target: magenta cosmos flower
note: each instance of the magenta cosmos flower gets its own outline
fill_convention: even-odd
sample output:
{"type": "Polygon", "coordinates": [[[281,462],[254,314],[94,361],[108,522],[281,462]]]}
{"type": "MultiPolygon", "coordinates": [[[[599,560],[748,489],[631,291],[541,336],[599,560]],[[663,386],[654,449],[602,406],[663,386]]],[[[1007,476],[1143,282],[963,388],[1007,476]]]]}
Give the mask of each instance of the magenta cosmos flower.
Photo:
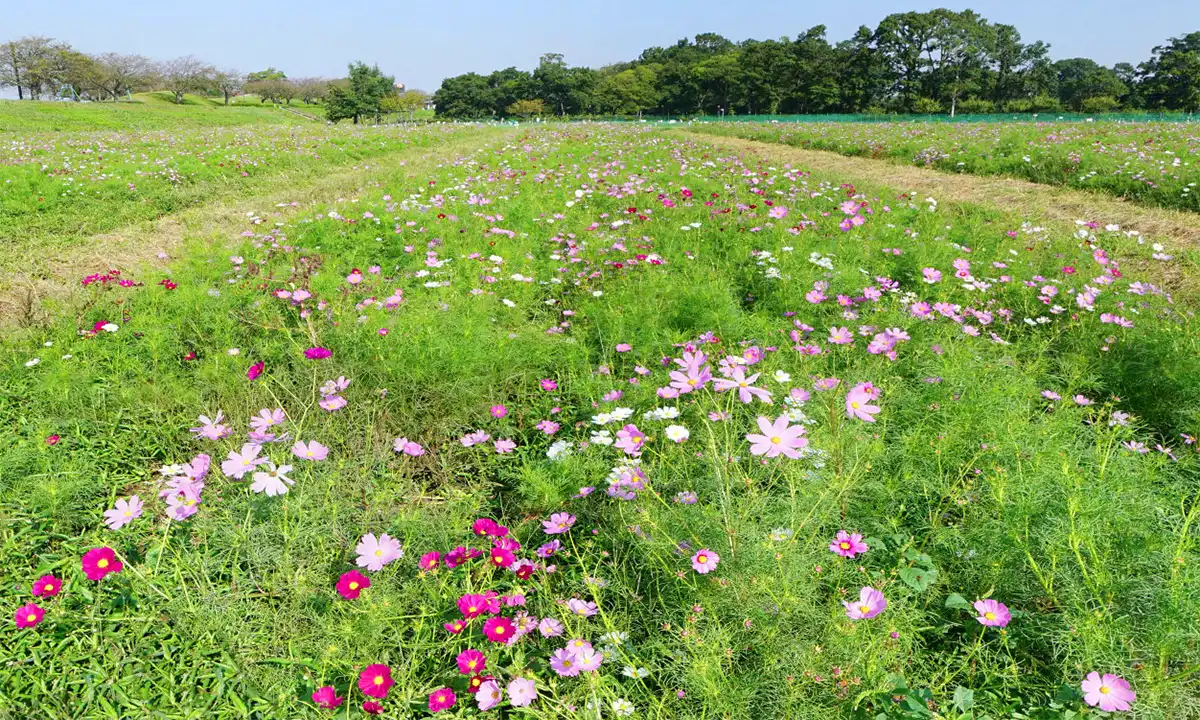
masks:
{"type": "Polygon", "coordinates": [[[258,378],[262,373],[265,367],[264,362],[260,361],[250,366],[247,372],[247,378],[252,381],[258,378]]]}
{"type": "Polygon", "coordinates": [[[335,709],[343,703],[344,698],[337,696],[336,689],[332,686],[325,686],[318,689],[312,693],[312,701],[319,707],[330,709],[335,709]]]}
{"type": "Polygon", "coordinates": [[[34,603],[29,603],[18,608],[14,615],[15,622],[18,629],[22,629],[34,627],[43,621],[44,615],[44,610],[34,603]]]}
{"type": "Polygon", "coordinates": [[[1127,711],[1136,699],[1136,693],[1130,689],[1129,682],[1118,676],[1106,673],[1102,676],[1097,672],[1093,671],[1082,681],[1081,686],[1085,702],[1106,712],[1121,711],[1127,711]]]}
{"type": "Polygon", "coordinates": [[[81,558],[82,569],[88,579],[96,581],[101,580],[110,573],[119,573],[123,567],[122,562],[116,558],[115,552],[109,547],[98,547],[87,551],[81,558]]]}
{"type": "Polygon", "coordinates": [[[304,354],[307,359],[314,360],[325,359],[330,357],[332,353],[329,349],[322,347],[310,347],[304,351],[304,354]]]}
{"type": "Polygon", "coordinates": [[[32,594],[36,597],[54,597],[60,592],[62,584],[62,580],[52,575],[44,575],[36,580],[31,587],[32,594]]]}
{"type": "Polygon", "coordinates": [[[467,649],[457,655],[456,660],[460,673],[466,675],[474,675],[483,672],[486,668],[487,663],[486,658],[481,651],[474,649],[467,649]]]}
{"type": "Polygon", "coordinates": [[[491,407],[490,412],[492,416],[498,419],[502,418],[506,416],[508,412],[507,408],[503,404],[499,404],[491,407]]]}
{"type": "Polygon", "coordinates": [[[708,549],[701,549],[691,559],[693,569],[700,574],[706,574],[717,568],[720,559],[718,554],[708,549]]]}
{"type": "Polygon", "coordinates": [[[543,522],[544,532],[551,535],[565,533],[576,523],[576,516],[565,512],[551,514],[549,519],[543,522]]]}
{"type": "Polygon", "coordinates": [[[848,417],[868,422],[875,422],[875,415],[882,409],[869,403],[878,398],[878,391],[869,383],[860,383],[852,388],[846,395],[845,405],[848,417]]]}
{"type": "Polygon", "coordinates": [[[373,664],[368,666],[361,672],[358,684],[359,688],[365,696],[382,699],[386,697],[390,688],[395,684],[391,676],[389,666],[382,664],[373,664]]]}
{"type": "Polygon", "coordinates": [[[455,694],[452,689],[445,687],[432,693],[429,697],[428,705],[429,709],[433,714],[453,707],[457,699],[455,694]]]}
{"type": "Polygon", "coordinates": [[[972,605],[979,614],[975,619],[984,626],[1004,628],[1011,620],[1011,614],[1007,606],[993,599],[978,600],[972,605]]]}
{"type": "Polygon", "coordinates": [[[432,551],[421,556],[418,563],[419,569],[423,571],[432,571],[437,570],[441,562],[442,556],[439,551],[432,551]]]}
{"type": "Polygon", "coordinates": [[[143,511],[143,503],[139,496],[133,495],[126,499],[116,500],[115,507],[104,512],[105,524],[112,530],[117,530],[141,516],[143,511]]]}
{"type": "Polygon", "coordinates": [[[782,415],[772,423],[767,417],[759,416],[757,422],[762,434],[751,433],[746,435],[746,440],[751,443],[751,454],[772,458],[781,454],[792,459],[798,459],[800,455],[799,450],[808,445],[808,439],[803,437],[807,430],[801,425],[791,425],[787,415],[782,415]]]}
{"type": "Polygon", "coordinates": [[[857,555],[868,551],[869,547],[866,543],[862,541],[862,535],[858,533],[850,534],[843,530],[839,530],[834,541],[830,542],[829,549],[833,552],[847,558],[853,558],[857,555]]]}
{"type": "Polygon", "coordinates": [[[887,606],[886,600],[881,592],[871,587],[862,587],[858,602],[843,601],[847,615],[851,620],[870,619],[880,614],[887,606]]]}
{"type": "Polygon", "coordinates": [[[485,635],[490,641],[498,643],[505,643],[514,635],[515,627],[513,623],[510,619],[498,616],[489,618],[484,624],[482,629],[485,635]]]}
{"type": "Polygon", "coordinates": [[[357,571],[353,570],[343,574],[340,578],[336,586],[337,592],[345,598],[350,600],[357,599],[362,591],[370,587],[370,579],[357,571]]]}

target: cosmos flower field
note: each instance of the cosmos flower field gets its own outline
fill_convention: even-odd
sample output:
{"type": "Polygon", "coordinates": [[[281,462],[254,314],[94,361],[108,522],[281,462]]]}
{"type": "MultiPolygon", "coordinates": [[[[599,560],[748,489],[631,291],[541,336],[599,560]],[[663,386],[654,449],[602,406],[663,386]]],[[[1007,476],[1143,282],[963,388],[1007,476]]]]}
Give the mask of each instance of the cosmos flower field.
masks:
{"type": "Polygon", "coordinates": [[[1167,122],[1058,122],[1050,116],[1043,122],[988,123],[936,123],[914,122],[848,123],[726,123],[694,126],[700,132],[733,136],[939,169],[948,172],[981,175],[1003,175],[1051,185],[1061,185],[1121,197],[1146,205],[1200,212],[1200,126],[1193,123],[1167,122]]]}
{"type": "MultiPolygon", "coordinates": [[[[659,130],[574,124],[531,129],[456,127],[475,149],[364,184],[362,192],[284,216],[263,208],[221,243],[189,242],[159,266],[103,268],[79,279],[74,303],[49,324],[7,330],[0,352],[0,578],[8,622],[0,649],[0,711],[47,718],[201,717],[958,718],[1194,717],[1200,712],[1197,433],[1200,363],[1194,298],[1176,290],[1193,269],[1190,251],[1089,217],[1070,227],[854,184],[659,130]]],[[[415,148],[437,145],[447,128],[387,130],[415,148]]]]}

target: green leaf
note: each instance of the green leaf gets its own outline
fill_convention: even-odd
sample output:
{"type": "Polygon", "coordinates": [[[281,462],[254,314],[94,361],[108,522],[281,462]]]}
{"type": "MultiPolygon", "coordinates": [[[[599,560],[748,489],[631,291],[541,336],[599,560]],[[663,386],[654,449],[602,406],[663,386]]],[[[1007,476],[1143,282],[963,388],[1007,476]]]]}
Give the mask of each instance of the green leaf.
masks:
{"type": "Polygon", "coordinates": [[[899,574],[902,580],[908,585],[919,592],[925,591],[933,582],[937,574],[936,570],[923,568],[911,567],[899,570],[899,574]]]}
{"type": "Polygon", "coordinates": [[[972,607],[971,603],[958,593],[952,593],[946,597],[945,608],[967,609],[971,609],[972,607]]]}
{"type": "Polygon", "coordinates": [[[958,686],[955,691],[953,698],[953,704],[955,708],[961,712],[965,713],[973,706],[974,700],[974,695],[973,690],[962,686],[958,686]]]}

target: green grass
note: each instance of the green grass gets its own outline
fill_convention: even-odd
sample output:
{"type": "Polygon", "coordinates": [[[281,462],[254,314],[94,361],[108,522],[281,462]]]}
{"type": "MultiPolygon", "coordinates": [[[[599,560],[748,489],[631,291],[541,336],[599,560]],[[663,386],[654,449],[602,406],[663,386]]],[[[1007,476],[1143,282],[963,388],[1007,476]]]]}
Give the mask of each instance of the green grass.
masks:
{"type": "MultiPolygon", "coordinates": [[[[406,164],[367,190],[275,227],[250,222],[223,246],[195,237],[164,277],[147,270],[96,283],[50,326],[9,334],[0,350],[0,575],[9,614],[30,600],[29,583],[46,572],[66,579],[37,628],[8,631],[0,652],[0,711],[45,717],[332,717],[309,699],[324,684],[350,697],[335,717],[363,717],[357,674],[369,663],[388,663],[395,681],[383,717],[424,716],[431,691],[454,687],[459,717],[475,709],[453,658],[466,647],[482,649],[502,687],[519,674],[537,679],[538,700],[496,717],[614,717],[613,703],[632,702],[639,717],[1080,718],[1080,681],[1092,670],[1123,675],[1137,692],[1136,717],[1181,718],[1198,714],[1197,452],[1179,434],[1197,435],[1200,368],[1194,298],[1164,296],[1163,274],[1195,271],[1194,256],[1169,247],[1170,261],[1121,232],[1036,229],[988,208],[931,204],[766,162],[747,166],[726,151],[644,130],[598,127],[537,129],[489,143],[455,162],[406,164]],[[476,559],[459,568],[420,573],[416,561],[427,552],[491,545],[470,531],[477,516],[505,523],[525,559],[549,539],[540,522],[555,511],[577,516],[559,551],[528,581],[476,559]],[[527,613],[567,624],[559,639],[532,632],[508,648],[485,640],[476,621],[458,636],[445,631],[463,592],[524,593],[527,613]],[[219,463],[244,443],[249,419],[264,407],[286,411],[289,442],[264,444],[262,455],[294,465],[287,494],[270,498],[223,474],[219,463]],[[684,350],[703,351],[716,378],[720,361],[748,357],[772,405],[706,387],[671,400],[658,395],[684,350]],[[403,542],[404,557],[377,572],[356,601],[334,592],[364,533],[387,533],[403,542]],[[160,467],[211,455],[198,513],[180,522],[165,517],[160,467]],[[753,457],[746,435],[783,412],[806,427],[810,449],[799,459],[753,457]],[[627,422],[647,432],[636,499],[609,497],[609,478],[630,459],[597,432],[615,433],[627,422]],[[572,637],[606,649],[598,672],[558,678],[546,663],[572,637]],[[97,584],[81,574],[80,555],[101,545],[115,548],[127,567],[97,584]],[[884,591],[888,609],[871,620],[849,621],[841,604],[867,585],[884,591]],[[865,381],[880,389],[876,423],[846,416],[846,389],[865,381]],[[968,603],[987,596],[1007,604],[1015,617],[1004,631],[979,626],[968,603]],[[104,528],[102,512],[133,493],[146,500],[145,515],[116,532],[104,528]],[[826,549],[839,529],[863,533],[871,550],[850,561],[826,549]],[[191,436],[197,415],[223,412],[232,435],[216,442],[191,436]],[[295,460],[287,450],[295,438],[329,446],[326,461],[295,460]],[[512,454],[460,441],[476,429],[517,443],[512,454]],[[887,327],[905,331],[892,359],[867,347],[887,327]],[[702,547],[721,555],[713,573],[695,573],[689,559],[702,547]],[[331,412],[322,384],[342,376],[345,406],[331,412]],[[596,602],[594,618],[572,617],[566,599],[596,602]],[[846,326],[856,336],[851,346],[829,342],[830,329],[846,326]],[[393,450],[399,436],[425,448],[417,457],[393,450]],[[669,424],[691,431],[685,443],[668,440],[669,424]],[[663,406],[679,410],[671,420],[643,415],[663,406]],[[955,261],[968,261],[971,279],[954,279],[955,261]],[[331,349],[330,359],[305,359],[314,345],[331,349]],[[945,303],[920,320],[915,303],[945,303]],[[922,280],[927,266],[945,275],[934,285],[922,280]],[[1091,312],[1073,299],[1096,290],[1091,312]],[[828,300],[805,300],[819,282],[828,300]],[[619,407],[629,418],[596,422],[619,407]]],[[[439,129],[415,131],[436,144],[439,129]]]]}
{"type": "MultiPolygon", "coordinates": [[[[134,95],[135,100],[104,103],[47,102],[0,100],[0,133],[29,133],[107,130],[121,131],[190,129],[266,125],[290,125],[311,124],[306,118],[271,107],[254,104],[232,104],[226,107],[214,99],[186,96],[184,105],[176,105],[167,97],[169,93],[134,95]]],[[[14,138],[1,136],[6,143],[14,138]]]]}
{"type": "Polygon", "coordinates": [[[1193,123],[1081,122],[1047,122],[1033,123],[724,123],[695,125],[692,129],[709,134],[733,136],[940,169],[949,172],[983,175],[1003,175],[1051,185],[1060,185],[1113,195],[1147,205],[1200,212],[1200,127],[1193,123]]]}

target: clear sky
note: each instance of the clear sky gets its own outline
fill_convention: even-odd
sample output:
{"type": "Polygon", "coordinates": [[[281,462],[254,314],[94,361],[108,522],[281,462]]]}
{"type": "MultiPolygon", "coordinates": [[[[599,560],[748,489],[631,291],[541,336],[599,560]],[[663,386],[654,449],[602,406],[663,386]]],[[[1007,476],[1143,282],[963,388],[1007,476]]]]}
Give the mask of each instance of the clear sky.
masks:
{"type": "Polygon", "coordinates": [[[830,42],[848,38],[859,25],[875,26],[887,13],[938,8],[973,9],[991,21],[1016,25],[1025,41],[1042,40],[1050,43],[1053,59],[1084,56],[1105,64],[1142,61],[1168,37],[1200,30],[1200,0],[981,0],[969,4],[890,0],[806,2],[802,0],[435,0],[427,2],[390,2],[379,0],[0,0],[0,41],[32,33],[63,39],[82,51],[139,53],[160,60],[190,53],[218,67],[252,71],[275,65],[292,77],[344,75],[349,60],[372,62],[411,87],[435,91],[444,77],[471,71],[485,72],[509,66],[532,69],[543,52],[562,52],[569,64],[595,66],[635,58],[646,46],[667,45],[702,32],[717,32],[732,40],[793,37],[811,26],[825,24],[830,42]]]}

